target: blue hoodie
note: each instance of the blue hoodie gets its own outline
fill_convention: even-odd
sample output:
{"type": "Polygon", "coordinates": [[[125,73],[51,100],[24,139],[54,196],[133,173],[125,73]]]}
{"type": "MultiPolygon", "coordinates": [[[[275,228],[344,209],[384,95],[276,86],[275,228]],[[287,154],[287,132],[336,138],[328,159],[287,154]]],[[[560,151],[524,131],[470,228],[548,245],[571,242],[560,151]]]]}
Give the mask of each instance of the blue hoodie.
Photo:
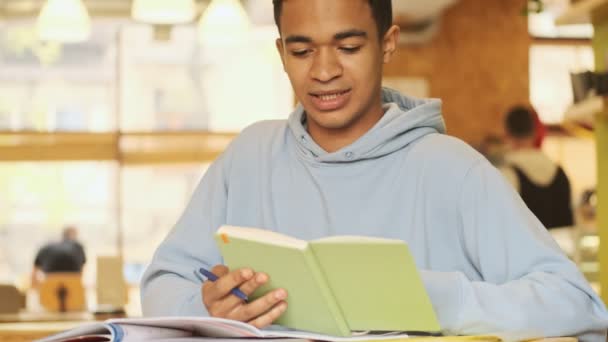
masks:
{"type": "Polygon", "coordinates": [[[392,90],[383,89],[385,114],[374,127],[352,144],[336,152],[328,153],[315,143],[303,124],[305,114],[302,107],[297,108],[287,121],[270,121],[254,124],[243,131],[209,169],[195,191],[182,217],[157,250],[142,282],[142,302],[144,315],[208,315],[202,301],[200,282],[193,276],[193,270],[201,266],[211,267],[223,261],[212,237],[215,230],[224,224],[264,228],[308,240],[334,235],[362,235],[400,239],[407,242],[413,254],[443,330],[449,334],[498,334],[508,340],[556,336],[578,336],[584,341],[605,341],[608,317],[605,307],[572,262],[564,255],[543,226],[530,212],[517,194],[494,167],[483,157],[463,142],[445,135],[440,101],[407,98],[392,90]]]}

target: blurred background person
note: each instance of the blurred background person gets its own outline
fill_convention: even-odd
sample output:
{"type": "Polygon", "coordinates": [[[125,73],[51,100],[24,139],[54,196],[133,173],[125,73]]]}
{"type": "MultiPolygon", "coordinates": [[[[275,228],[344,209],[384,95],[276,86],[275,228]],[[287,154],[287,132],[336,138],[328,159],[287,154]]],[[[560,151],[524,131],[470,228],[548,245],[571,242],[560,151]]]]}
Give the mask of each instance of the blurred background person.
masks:
{"type": "Polygon", "coordinates": [[[81,273],[86,260],[86,256],[82,245],[78,240],[78,231],[76,227],[72,226],[67,226],[63,229],[61,241],[52,242],[42,247],[38,252],[35,258],[34,265],[31,277],[31,281],[32,287],[37,287],[44,274],[59,272],[68,272],[81,273]]]}
{"type": "Polygon", "coordinates": [[[573,214],[571,202],[571,188],[569,180],[563,168],[548,157],[541,149],[543,137],[545,133],[544,127],[533,109],[523,106],[516,106],[507,112],[505,120],[506,141],[508,148],[500,168],[504,175],[520,194],[522,198],[531,211],[537,216],[547,229],[569,226],[574,224],[573,214]]]}

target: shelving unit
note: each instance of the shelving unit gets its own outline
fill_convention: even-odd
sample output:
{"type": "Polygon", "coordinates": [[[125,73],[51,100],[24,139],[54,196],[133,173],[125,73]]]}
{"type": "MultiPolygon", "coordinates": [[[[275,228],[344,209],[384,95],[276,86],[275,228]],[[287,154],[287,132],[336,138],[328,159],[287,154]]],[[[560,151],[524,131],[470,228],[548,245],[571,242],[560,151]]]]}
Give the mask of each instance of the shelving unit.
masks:
{"type": "MultiPolygon", "coordinates": [[[[596,222],[597,232],[600,241],[608,241],[608,118],[606,102],[608,97],[593,97],[570,108],[565,115],[566,122],[581,120],[587,121],[593,124],[596,144],[597,172],[597,190],[598,202],[596,212],[596,222]]],[[[595,57],[596,71],[608,71],[608,0],[580,0],[571,5],[556,21],[556,25],[567,25],[592,23],[594,28],[594,36],[592,42],[595,57]]],[[[604,302],[608,303],[608,248],[606,243],[600,244],[598,250],[600,292],[604,302]]]]}
{"type": "Polygon", "coordinates": [[[579,122],[587,124],[591,124],[595,120],[595,116],[600,113],[603,113],[605,104],[603,103],[605,102],[603,97],[595,96],[587,99],[570,107],[567,111],[564,116],[565,121],[579,122]]]}

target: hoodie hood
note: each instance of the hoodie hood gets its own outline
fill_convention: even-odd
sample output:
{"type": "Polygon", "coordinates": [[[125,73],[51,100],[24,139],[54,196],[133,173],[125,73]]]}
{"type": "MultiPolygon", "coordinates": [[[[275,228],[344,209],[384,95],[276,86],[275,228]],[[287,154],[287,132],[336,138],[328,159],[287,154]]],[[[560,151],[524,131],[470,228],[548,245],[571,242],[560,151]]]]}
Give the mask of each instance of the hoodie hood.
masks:
{"type": "Polygon", "coordinates": [[[386,155],[401,149],[424,136],[433,133],[445,133],[445,126],[441,111],[442,102],[438,99],[420,99],[404,96],[397,91],[383,87],[382,94],[385,113],[373,128],[353,143],[335,152],[329,153],[316,144],[307,131],[303,124],[305,113],[301,103],[289,117],[288,124],[300,151],[309,158],[313,158],[315,162],[332,163],[343,163],[376,158],[386,155]]]}

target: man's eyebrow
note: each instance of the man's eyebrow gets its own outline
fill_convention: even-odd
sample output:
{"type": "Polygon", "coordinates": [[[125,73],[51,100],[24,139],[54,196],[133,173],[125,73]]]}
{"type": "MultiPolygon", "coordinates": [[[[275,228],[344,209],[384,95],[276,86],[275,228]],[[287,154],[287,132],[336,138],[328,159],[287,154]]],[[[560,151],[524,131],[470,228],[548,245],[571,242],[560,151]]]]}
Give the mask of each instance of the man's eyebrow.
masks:
{"type": "Polygon", "coordinates": [[[354,37],[358,37],[367,38],[368,36],[367,32],[360,30],[354,29],[350,29],[352,30],[349,30],[337,33],[334,36],[334,40],[342,40],[354,37]]]}
{"type": "MultiPolygon", "coordinates": [[[[338,41],[350,38],[355,37],[367,38],[368,36],[367,32],[360,30],[354,29],[349,30],[337,33],[333,37],[334,41],[338,41]]],[[[312,38],[307,36],[301,35],[289,35],[285,40],[285,44],[298,43],[312,43],[312,38]]]]}
{"type": "Polygon", "coordinates": [[[312,38],[306,36],[300,35],[291,35],[286,38],[285,41],[286,44],[297,43],[312,43],[312,38]]]}

